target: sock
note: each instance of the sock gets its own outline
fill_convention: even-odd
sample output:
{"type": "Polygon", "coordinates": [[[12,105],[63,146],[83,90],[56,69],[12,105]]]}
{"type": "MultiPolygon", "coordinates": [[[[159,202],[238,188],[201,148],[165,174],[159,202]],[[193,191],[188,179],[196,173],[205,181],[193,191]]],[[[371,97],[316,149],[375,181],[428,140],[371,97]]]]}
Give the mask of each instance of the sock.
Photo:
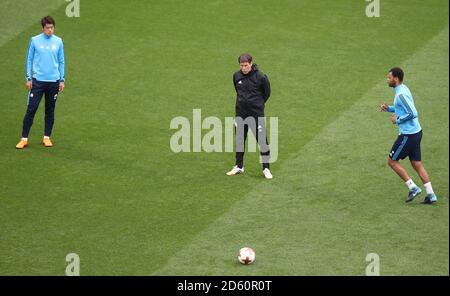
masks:
{"type": "Polygon", "coordinates": [[[424,184],[424,186],[426,190],[427,194],[431,194],[434,193],[432,187],[431,182],[427,182],[429,183],[424,184]]]}
{"type": "Polygon", "coordinates": [[[28,138],[23,138],[23,136],[21,140],[28,141],[28,138]]]}
{"type": "Polygon", "coordinates": [[[48,136],[44,136],[44,139],[50,139],[50,137],[48,136]]]}
{"type": "Polygon", "coordinates": [[[409,179],[409,180],[405,182],[409,189],[410,190],[418,186],[411,180],[413,179],[409,179]]]}

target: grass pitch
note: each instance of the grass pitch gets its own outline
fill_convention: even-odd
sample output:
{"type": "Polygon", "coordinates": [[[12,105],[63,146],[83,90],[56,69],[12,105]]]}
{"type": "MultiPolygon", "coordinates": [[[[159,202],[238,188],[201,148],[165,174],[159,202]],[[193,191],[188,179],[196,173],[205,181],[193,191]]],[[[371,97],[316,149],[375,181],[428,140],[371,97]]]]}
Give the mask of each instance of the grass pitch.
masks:
{"type": "MultiPolygon", "coordinates": [[[[448,1],[409,1],[383,2],[380,18],[366,18],[364,1],[251,1],[81,1],[80,19],[65,16],[67,1],[36,1],[32,4],[7,0],[0,3],[0,14],[11,29],[0,37],[1,70],[0,75],[0,275],[63,275],[66,267],[65,256],[73,251],[81,257],[81,275],[365,275],[367,252],[380,254],[382,275],[449,275],[448,208],[449,137],[448,1]],[[177,116],[192,117],[193,108],[200,108],[203,116],[234,116],[234,91],[230,77],[237,68],[236,57],[243,52],[251,52],[260,68],[270,77],[273,93],[266,107],[267,116],[279,117],[279,158],[272,166],[274,177],[269,183],[262,178],[257,153],[247,154],[245,175],[230,178],[224,174],[234,163],[233,153],[173,153],[170,149],[170,121],[177,116]],[[40,144],[43,128],[43,103],[40,108],[30,135],[30,147],[18,152],[13,147],[19,139],[27,92],[23,85],[25,52],[30,37],[39,33],[39,19],[45,14],[52,14],[57,21],[56,32],[65,42],[67,69],[66,91],[58,98],[53,138],[56,147],[46,150],[40,144]],[[392,100],[393,94],[384,82],[386,71],[394,66],[402,66],[406,72],[405,82],[412,90],[424,132],[422,146],[424,163],[439,199],[437,205],[404,204],[407,188],[386,164],[386,158],[397,133],[386,114],[377,112],[378,104],[392,100]],[[254,247],[257,259],[253,266],[240,266],[235,257],[238,249],[246,245],[254,247]]],[[[420,182],[408,166],[416,183],[420,182]]]]}

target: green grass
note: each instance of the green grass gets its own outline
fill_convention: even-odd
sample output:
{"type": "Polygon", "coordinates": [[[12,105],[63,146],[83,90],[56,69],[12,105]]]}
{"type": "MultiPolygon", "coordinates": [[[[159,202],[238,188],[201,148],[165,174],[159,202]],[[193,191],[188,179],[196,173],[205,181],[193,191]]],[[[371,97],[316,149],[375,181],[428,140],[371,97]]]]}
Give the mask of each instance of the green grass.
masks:
{"type": "MultiPolygon", "coordinates": [[[[296,157],[283,164],[273,182],[258,185],[224,215],[200,234],[178,254],[172,257],[166,266],[154,274],[223,274],[284,275],[289,274],[324,275],[346,274],[363,275],[367,264],[364,259],[368,253],[375,252],[381,257],[381,274],[386,275],[396,275],[443,274],[448,273],[448,238],[443,236],[448,230],[448,195],[444,195],[440,207],[425,207],[416,202],[405,206],[404,199],[405,187],[394,179],[386,165],[386,151],[390,139],[395,136],[395,132],[388,122],[388,115],[374,112],[387,85],[382,81],[372,88],[338,118],[325,127],[312,141],[299,150],[296,157]],[[233,251],[245,245],[253,246],[258,254],[256,263],[249,267],[239,266],[232,257],[233,251]]],[[[448,51],[448,27],[430,43],[402,65],[417,76],[409,80],[417,91],[417,105],[425,110],[431,110],[433,105],[444,104],[446,111],[434,113],[436,126],[431,126],[434,132],[424,142],[424,147],[434,151],[425,153],[426,163],[434,176],[434,181],[444,192],[448,192],[448,145],[431,145],[448,131],[448,125],[438,124],[448,121],[448,108],[445,104],[449,87],[445,85],[448,75],[448,56],[441,54],[448,51]],[[434,71],[444,74],[441,78],[430,80],[434,71]],[[435,89],[434,95],[430,97],[424,89],[435,89]],[[427,67],[430,62],[437,67],[432,70],[427,67]]],[[[427,118],[431,112],[423,111],[423,118],[427,118]]],[[[424,129],[430,130],[430,122],[426,122],[424,129]]]]}
{"type": "Polygon", "coordinates": [[[8,0],[0,2],[0,46],[2,46],[8,41],[14,38],[18,34],[32,25],[34,25],[42,17],[49,14],[64,3],[67,3],[63,0],[35,0],[31,1],[27,0],[8,0]]]}
{"type": "MultiPolygon", "coordinates": [[[[23,78],[25,52],[29,37],[38,34],[41,10],[10,21],[17,29],[26,19],[35,18],[34,23],[0,46],[2,69],[0,73],[0,222],[0,274],[64,275],[66,254],[76,252],[81,258],[81,275],[203,274],[364,275],[366,253],[375,252],[381,256],[381,274],[448,275],[448,1],[399,1],[383,4],[380,19],[368,19],[364,13],[366,3],[351,1],[258,1],[254,3],[238,1],[110,1],[82,2],[80,18],[66,18],[64,5],[53,13],[57,21],[57,33],[65,42],[67,66],[67,89],[58,99],[54,136],[55,148],[45,149],[39,145],[43,128],[43,108],[38,112],[30,137],[30,147],[18,152],[13,148],[19,138],[26,99],[23,78]],[[263,71],[270,76],[273,92],[266,109],[267,115],[279,117],[279,160],[272,166],[275,179],[267,183],[262,179],[256,154],[247,154],[245,175],[227,179],[224,173],[234,162],[232,153],[172,153],[169,146],[171,119],[177,116],[192,117],[192,108],[202,108],[202,116],[234,116],[234,97],[231,76],[237,67],[236,58],[243,51],[251,52],[263,71]],[[376,113],[377,106],[393,96],[383,81],[386,71],[396,64],[406,70],[406,83],[412,90],[424,129],[423,158],[440,199],[438,204],[428,207],[404,204],[405,186],[386,165],[386,156],[397,134],[385,114],[376,113]],[[233,255],[246,243],[256,249],[257,261],[254,266],[240,266],[233,255]]],[[[17,9],[0,10],[1,17],[17,9]]]]}

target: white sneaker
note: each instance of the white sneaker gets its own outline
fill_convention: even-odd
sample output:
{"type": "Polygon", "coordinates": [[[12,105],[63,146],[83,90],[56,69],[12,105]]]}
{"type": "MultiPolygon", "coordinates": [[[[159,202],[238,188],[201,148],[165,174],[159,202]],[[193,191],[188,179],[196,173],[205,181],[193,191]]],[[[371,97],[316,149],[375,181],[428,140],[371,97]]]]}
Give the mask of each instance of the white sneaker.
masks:
{"type": "Polygon", "coordinates": [[[244,168],[239,168],[238,166],[234,166],[230,171],[226,173],[229,176],[233,176],[244,172],[244,168]]]}
{"type": "Polygon", "coordinates": [[[263,171],[264,177],[267,179],[272,179],[273,177],[273,176],[268,168],[265,168],[263,171]]]}

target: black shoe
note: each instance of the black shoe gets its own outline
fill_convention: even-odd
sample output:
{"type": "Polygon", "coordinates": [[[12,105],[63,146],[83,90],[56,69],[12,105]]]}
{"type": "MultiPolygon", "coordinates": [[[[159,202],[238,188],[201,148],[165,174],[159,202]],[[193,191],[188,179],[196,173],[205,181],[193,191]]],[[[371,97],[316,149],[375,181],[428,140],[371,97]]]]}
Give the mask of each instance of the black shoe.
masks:
{"type": "Polygon", "coordinates": [[[423,201],[422,200],[422,204],[432,204],[436,202],[437,200],[437,198],[435,194],[427,194],[423,201]]]}
{"type": "Polygon", "coordinates": [[[411,202],[415,197],[419,195],[422,191],[419,187],[415,187],[413,188],[409,191],[407,199],[406,198],[405,202],[411,202]]]}

